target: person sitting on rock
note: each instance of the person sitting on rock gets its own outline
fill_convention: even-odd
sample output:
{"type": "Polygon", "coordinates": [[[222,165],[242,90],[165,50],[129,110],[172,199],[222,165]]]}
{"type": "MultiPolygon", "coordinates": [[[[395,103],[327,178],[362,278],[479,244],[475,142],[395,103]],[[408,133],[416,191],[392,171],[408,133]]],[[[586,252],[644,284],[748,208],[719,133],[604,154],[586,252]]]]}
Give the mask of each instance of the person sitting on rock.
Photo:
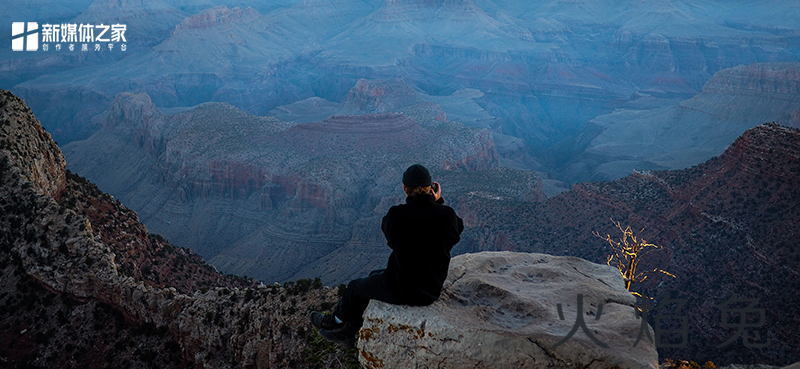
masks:
{"type": "Polygon", "coordinates": [[[460,235],[463,230],[463,222],[451,207],[444,205],[444,200],[441,196],[441,188],[437,182],[432,182],[429,170],[419,164],[413,164],[404,172],[402,181],[407,203],[391,207],[382,220],[382,230],[392,251],[386,268],[371,272],[367,277],[353,280],[348,285],[333,313],[328,315],[313,310],[310,320],[324,338],[351,348],[355,345],[355,336],[363,323],[362,315],[372,298],[391,304],[421,306],[432,304],[439,296],[448,273],[451,249],[460,239],[460,235]]]}

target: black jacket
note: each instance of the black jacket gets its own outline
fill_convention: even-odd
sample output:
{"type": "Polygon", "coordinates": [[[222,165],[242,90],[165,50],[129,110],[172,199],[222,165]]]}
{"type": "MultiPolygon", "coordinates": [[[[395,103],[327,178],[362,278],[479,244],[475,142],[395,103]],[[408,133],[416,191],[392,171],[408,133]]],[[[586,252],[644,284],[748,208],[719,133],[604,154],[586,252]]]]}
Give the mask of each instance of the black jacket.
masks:
{"type": "Polygon", "coordinates": [[[390,256],[385,274],[387,285],[394,296],[408,305],[429,305],[439,297],[448,272],[451,248],[460,240],[460,234],[463,229],[463,222],[449,206],[442,205],[444,201],[441,197],[437,203],[431,195],[422,194],[406,198],[406,203],[391,207],[382,220],[382,230],[387,240],[388,245],[393,251],[390,256]]]}

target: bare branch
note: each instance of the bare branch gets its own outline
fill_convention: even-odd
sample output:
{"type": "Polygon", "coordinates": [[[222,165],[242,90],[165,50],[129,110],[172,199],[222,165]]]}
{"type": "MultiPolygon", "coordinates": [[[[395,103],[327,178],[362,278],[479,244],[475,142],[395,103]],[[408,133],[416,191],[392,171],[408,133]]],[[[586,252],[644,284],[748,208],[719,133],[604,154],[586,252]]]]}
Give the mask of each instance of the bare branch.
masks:
{"type": "MultiPolygon", "coordinates": [[[[596,231],[592,233],[599,238],[603,238],[607,241],[612,250],[611,254],[607,256],[607,264],[610,266],[616,266],[625,281],[626,288],[630,291],[632,283],[639,283],[645,281],[651,273],[662,273],[675,278],[671,273],[655,268],[651,271],[641,272],[637,274],[638,265],[646,256],[655,251],[661,250],[662,247],[651,243],[647,243],[640,235],[644,232],[644,228],[635,234],[630,226],[623,228],[620,221],[615,222],[612,217],[611,221],[622,233],[622,237],[617,241],[613,240],[610,234],[606,234],[605,238],[601,236],[599,232],[596,231]]],[[[632,294],[644,298],[641,294],[631,291],[632,294]]]]}

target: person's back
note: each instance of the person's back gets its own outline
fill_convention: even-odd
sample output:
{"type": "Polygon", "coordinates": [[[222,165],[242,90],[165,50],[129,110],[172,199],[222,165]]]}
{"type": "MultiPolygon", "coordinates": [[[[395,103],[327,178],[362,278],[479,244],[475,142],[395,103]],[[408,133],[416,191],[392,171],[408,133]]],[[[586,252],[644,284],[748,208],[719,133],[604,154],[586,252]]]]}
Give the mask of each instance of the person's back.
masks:
{"type": "Polygon", "coordinates": [[[383,218],[382,230],[392,251],[385,269],[374,271],[367,277],[354,280],[349,283],[333,314],[325,315],[316,311],[311,314],[311,321],[325,338],[352,347],[355,340],[355,336],[363,321],[362,315],[371,298],[393,304],[414,305],[427,305],[433,303],[439,296],[448,272],[451,249],[459,240],[464,224],[452,208],[444,205],[439,184],[431,181],[430,172],[423,166],[415,163],[403,173],[403,188],[406,193],[406,203],[392,207],[383,218]]]}
{"type": "Polygon", "coordinates": [[[451,249],[459,240],[463,224],[452,208],[436,202],[433,196],[424,193],[407,197],[406,204],[398,205],[391,208],[383,219],[382,228],[389,246],[393,251],[389,258],[386,273],[387,283],[391,291],[408,305],[428,305],[438,298],[448,271],[451,249]]]}

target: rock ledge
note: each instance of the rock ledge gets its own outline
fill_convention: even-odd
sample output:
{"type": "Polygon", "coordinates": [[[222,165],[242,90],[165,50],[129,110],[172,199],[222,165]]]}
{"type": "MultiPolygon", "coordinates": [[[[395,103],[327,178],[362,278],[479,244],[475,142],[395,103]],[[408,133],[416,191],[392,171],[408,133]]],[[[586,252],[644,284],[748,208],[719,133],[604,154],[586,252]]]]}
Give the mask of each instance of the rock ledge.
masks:
{"type": "MultiPolygon", "coordinates": [[[[622,278],[614,268],[589,262],[581,258],[508,252],[483,252],[453,257],[442,297],[432,305],[424,307],[399,306],[372,301],[364,315],[365,321],[358,342],[361,364],[368,368],[517,368],[543,367],[564,368],[658,368],[657,351],[645,335],[634,349],[641,323],[634,312],[635,299],[623,286],[622,278]],[[583,295],[583,311],[585,324],[605,348],[590,339],[582,329],[578,329],[571,338],[554,348],[557,343],[569,334],[576,322],[577,294],[583,295]],[[557,304],[562,304],[564,320],[559,319],[557,304]],[[603,306],[600,320],[595,319],[600,302],[603,306]]],[[[648,325],[649,336],[653,337],[652,328],[648,325]]]]}

